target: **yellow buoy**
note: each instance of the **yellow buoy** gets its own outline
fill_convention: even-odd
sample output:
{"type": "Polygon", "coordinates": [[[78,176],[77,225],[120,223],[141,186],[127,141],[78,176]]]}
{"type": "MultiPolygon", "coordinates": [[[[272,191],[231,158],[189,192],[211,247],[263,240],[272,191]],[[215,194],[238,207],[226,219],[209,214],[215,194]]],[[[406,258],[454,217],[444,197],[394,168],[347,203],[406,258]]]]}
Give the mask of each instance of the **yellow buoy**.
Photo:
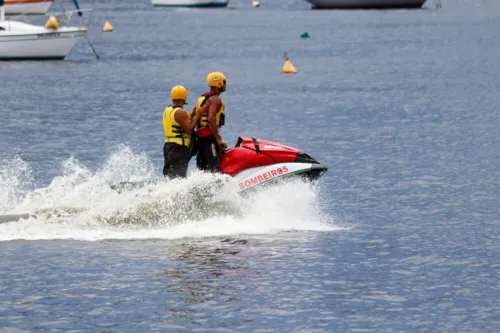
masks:
{"type": "Polygon", "coordinates": [[[106,21],[103,27],[102,31],[105,32],[110,32],[114,30],[113,26],[108,22],[110,21],[106,21]]]}
{"type": "Polygon", "coordinates": [[[260,5],[260,1],[252,1],[252,6],[255,7],[259,7],[260,5]]]}
{"type": "Polygon", "coordinates": [[[282,72],[288,74],[296,74],[297,72],[294,66],[289,59],[288,56],[287,52],[285,52],[285,62],[283,67],[282,72]]]}
{"type": "Polygon", "coordinates": [[[58,29],[59,27],[59,23],[56,18],[55,16],[50,16],[50,17],[47,22],[45,26],[46,29],[58,29]]]}

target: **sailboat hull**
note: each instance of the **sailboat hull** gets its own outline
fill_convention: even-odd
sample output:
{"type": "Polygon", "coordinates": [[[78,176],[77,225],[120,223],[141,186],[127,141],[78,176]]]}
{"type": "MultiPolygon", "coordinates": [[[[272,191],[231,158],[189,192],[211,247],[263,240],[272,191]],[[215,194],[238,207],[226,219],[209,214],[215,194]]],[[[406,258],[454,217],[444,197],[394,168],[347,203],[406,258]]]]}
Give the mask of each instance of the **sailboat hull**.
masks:
{"type": "Polygon", "coordinates": [[[409,8],[421,8],[426,0],[305,0],[312,4],[312,9],[381,9],[402,8],[400,9],[409,8]]]}
{"type": "Polygon", "coordinates": [[[54,0],[5,0],[5,5],[4,7],[6,15],[31,14],[46,14],[53,3],[54,0]]]}
{"type": "Polygon", "coordinates": [[[0,31],[0,60],[35,60],[64,59],[76,44],[79,38],[83,37],[87,32],[87,28],[71,27],[65,27],[55,30],[48,30],[41,26],[37,26],[15,21],[5,21],[0,23],[1,30],[0,31]]]}
{"type": "Polygon", "coordinates": [[[157,7],[227,7],[229,0],[152,0],[152,4],[157,7]]]}

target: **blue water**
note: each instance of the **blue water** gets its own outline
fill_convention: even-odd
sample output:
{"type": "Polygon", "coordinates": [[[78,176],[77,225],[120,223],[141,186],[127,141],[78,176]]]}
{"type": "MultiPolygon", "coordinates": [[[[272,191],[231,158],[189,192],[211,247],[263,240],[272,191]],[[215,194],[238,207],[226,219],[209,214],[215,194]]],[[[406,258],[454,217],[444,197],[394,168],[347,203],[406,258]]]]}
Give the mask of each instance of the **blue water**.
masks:
{"type": "MultiPolygon", "coordinates": [[[[445,0],[438,11],[430,0],[423,10],[365,11],[311,11],[306,1],[261,2],[261,8],[252,8],[250,2],[233,0],[227,9],[177,10],[153,8],[148,1],[83,1],[80,6],[95,8],[89,38],[101,58],[97,61],[84,38],[64,61],[32,62],[0,62],[0,214],[38,212],[34,218],[0,225],[0,332],[500,332],[500,180],[500,125],[499,100],[500,3],[494,0],[445,0]],[[206,90],[205,77],[210,71],[222,71],[228,79],[228,91],[222,95],[228,112],[222,138],[232,146],[239,135],[268,139],[303,149],[330,168],[316,187],[297,182],[268,189],[245,199],[229,194],[211,205],[194,202],[184,190],[209,179],[191,169],[191,179],[123,196],[108,190],[107,183],[160,177],[163,139],[161,116],[173,85],[182,84],[188,88],[190,105],[206,90]],[[282,75],[285,50],[298,71],[297,75],[282,75]],[[100,30],[105,20],[111,21],[116,31],[104,34],[100,30]],[[306,30],[312,38],[299,38],[306,30]]],[[[71,9],[71,3],[60,2],[51,10],[71,9]]]]}

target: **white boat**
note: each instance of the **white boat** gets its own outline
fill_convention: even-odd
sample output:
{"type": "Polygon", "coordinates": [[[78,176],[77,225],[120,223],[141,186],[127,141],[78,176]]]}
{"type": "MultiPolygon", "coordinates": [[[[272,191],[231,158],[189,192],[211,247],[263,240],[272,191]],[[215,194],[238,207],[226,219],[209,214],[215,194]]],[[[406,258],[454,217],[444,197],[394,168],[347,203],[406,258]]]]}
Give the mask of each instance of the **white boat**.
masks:
{"type": "Polygon", "coordinates": [[[378,9],[401,8],[421,8],[426,1],[427,0],[304,0],[312,4],[312,9],[378,9]]]}
{"type": "Polygon", "coordinates": [[[229,0],[151,0],[153,6],[170,7],[227,7],[229,0]]]}
{"type": "MultiPolygon", "coordinates": [[[[0,21],[0,60],[37,60],[64,59],[76,44],[79,38],[85,36],[87,32],[87,26],[62,26],[55,29],[48,29],[43,26],[25,23],[15,20],[9,19],[4,21],[0,21]]],[[[77,11],[63,13],[70,16],[77,11]]],[[[78,10],[82,12],[91,10],[78,10]]]]}
{"type": "Polygon", "coordinates": [[[51,6],[55,0],[5,0],[4,7],[6,15],[29,14],[46,14],[51,6]]]}

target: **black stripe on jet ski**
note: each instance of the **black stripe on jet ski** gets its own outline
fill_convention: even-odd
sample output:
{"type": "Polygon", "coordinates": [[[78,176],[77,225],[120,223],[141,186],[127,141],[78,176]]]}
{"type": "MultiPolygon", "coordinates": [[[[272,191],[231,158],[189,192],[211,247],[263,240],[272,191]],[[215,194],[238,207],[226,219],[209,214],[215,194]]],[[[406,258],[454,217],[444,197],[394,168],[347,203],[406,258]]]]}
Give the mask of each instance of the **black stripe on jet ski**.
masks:
{"type": "Polygon", "coordinates": [[[259,142],[254,138],[251,139],[253,140],[256,150],[257,154],[261,154],[259,142]]]}

